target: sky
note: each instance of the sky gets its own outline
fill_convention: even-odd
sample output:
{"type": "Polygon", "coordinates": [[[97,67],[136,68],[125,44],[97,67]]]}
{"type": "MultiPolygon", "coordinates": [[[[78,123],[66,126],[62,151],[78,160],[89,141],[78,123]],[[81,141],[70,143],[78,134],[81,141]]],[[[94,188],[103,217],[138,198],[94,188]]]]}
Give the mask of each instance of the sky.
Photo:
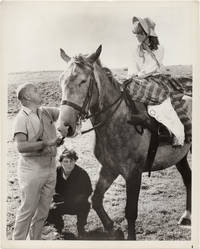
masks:
{"type": "Polygon", "coordinates": [[[73,56],[79,53],[93,53],[101,43],[103,47],[102,53],[100,58],[103,64],[111,68],[116,68],[127,67],[132,59],[132,51],[137,45],[135,36],[131,33],[132,21],[132,16],[149,17],[156,23],[156,33],[158,34],[160,42],[164,47],[165,51],[164,65],[190,65],[193,63],[195,30],[195,17],[194,12],[195,6],[189,2],[116,2],[108,1],[106,2],[19,2],[5,2],[1,4],[2,32],[1,44],[3,64],[4,69],[9,72],[48,70],[63,70],[65,65],[60,57],[59,50],[62,47],[69,56],[73,56]]]}

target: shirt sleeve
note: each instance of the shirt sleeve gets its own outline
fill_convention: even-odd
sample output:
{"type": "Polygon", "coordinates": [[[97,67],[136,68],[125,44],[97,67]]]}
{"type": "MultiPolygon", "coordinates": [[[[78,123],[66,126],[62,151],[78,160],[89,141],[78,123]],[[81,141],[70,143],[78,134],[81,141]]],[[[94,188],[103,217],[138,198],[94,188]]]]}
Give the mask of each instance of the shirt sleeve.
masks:
{"type": "Polygon", "coordinates": [[[58,120],[59,114],[59,108],[55,107],[44,107],[44,108],[51,116],[53,121],[56,122],[58,120]]]}
{"type": "Polygon", "coordinates": [[[89,195],[93,192],[92,191],[91,181],[88,175],[85,171],[81,171],[80,174],[79,181],[80,179],[79,184],[80,193],[81,192],[85,194],[89,195]]]}
{"type": "Polygon", "coordinates": [[[25,116],[20,113],[19,112],[15,119],[13,127],[13,139],[14,139],[16,134],[21,133],[26,134],[24,135],[28,136],[27,126],[26,124],[27,120],[25,116]]]}

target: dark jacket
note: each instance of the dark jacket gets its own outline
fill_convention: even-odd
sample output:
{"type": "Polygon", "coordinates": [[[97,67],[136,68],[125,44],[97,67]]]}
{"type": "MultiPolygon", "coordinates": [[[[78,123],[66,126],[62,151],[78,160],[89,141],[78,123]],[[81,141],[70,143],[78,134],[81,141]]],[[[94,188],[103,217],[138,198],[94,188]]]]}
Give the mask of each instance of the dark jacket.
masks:
{"type": "Polygon", "coordinates": [[[57,181],[55,189],[56,193],[56,194],[60,196],[59,200],[58,201],[58,197],[56,201],[54,197],[54,200],[56,202],[64,200],[66,202],[78,196],[83,195],[87,197],[92,193],[92,188],[90,179],[86,171],[84,170],[80,167],[76,165],[75,166],[68,178],[65,180],[63,177],[63,169],[60,165],[57,169],[57,181]]]}

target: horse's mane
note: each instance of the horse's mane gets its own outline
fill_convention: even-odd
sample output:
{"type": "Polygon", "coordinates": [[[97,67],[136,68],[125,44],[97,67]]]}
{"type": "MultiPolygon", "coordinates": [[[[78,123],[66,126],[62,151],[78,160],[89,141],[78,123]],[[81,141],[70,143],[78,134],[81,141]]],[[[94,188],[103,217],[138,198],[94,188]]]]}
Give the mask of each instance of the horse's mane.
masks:
{"type": "Polygon", "coordinates": [[[113,87],[118,88],[119,88],[120,84],[114,76],[111,70],[107,67],[103,66],[100,59],[99,58],[96,60],[96,64],[101,68],[102,68],[102,69],[107,77],[108,77],[109,81],[112,83],[113,87]]]}
{"type": "MultiPolygon", "coordinates": [[[[97,66],[101,68],[109,80],[110,82],[113,86],[113,87],[118,88],[119,88],[121,84],[120,84],[114,76],[112,72],[108,67],[104,67],[102,64],[101,60],[98,58],[95,63],[96,63],[97,66]]],[[[86,67],[90,67],[91,69],[91,65],[87,60],[87,55],[80,54],[78,55],[74,57],[73,56],[73,61],[79,66],[82,68],[86,67]]]]}

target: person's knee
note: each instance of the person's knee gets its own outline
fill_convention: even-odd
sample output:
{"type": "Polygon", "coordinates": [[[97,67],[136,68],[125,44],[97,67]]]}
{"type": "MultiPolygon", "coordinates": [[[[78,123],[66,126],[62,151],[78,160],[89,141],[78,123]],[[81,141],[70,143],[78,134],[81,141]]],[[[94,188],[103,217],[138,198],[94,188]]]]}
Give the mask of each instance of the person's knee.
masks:
{"type": "Polygon", "coordinates": [[[53,224],[51,225],[54,225],[57,230],[60,231],[62,230],[64,226],[64,222],[62,216],[58,211],[59,210],[54,209],[50,209],[45,223],[45,226],[53,224]]]}
{"type": "Polygon", "coordinates": [[[87,216],[88,212],[89,213],[91,206],[91,205],[88,201],[84,201],[84,202],[79,203],[79,205],[77,209],[77,214],[81,216],[82,215],[83,216],[87,216]]]}
{"type": "Polygon", "coordinates": [[[31,216],[31,219],[34,215],[36,211],[37,207],[35,204],[34,206],[32,202],[28,202],[26,201],[22,203],[17,212],[17,216],[18,220],[22,221],[23,220],[29,219],[31,216]]]}

